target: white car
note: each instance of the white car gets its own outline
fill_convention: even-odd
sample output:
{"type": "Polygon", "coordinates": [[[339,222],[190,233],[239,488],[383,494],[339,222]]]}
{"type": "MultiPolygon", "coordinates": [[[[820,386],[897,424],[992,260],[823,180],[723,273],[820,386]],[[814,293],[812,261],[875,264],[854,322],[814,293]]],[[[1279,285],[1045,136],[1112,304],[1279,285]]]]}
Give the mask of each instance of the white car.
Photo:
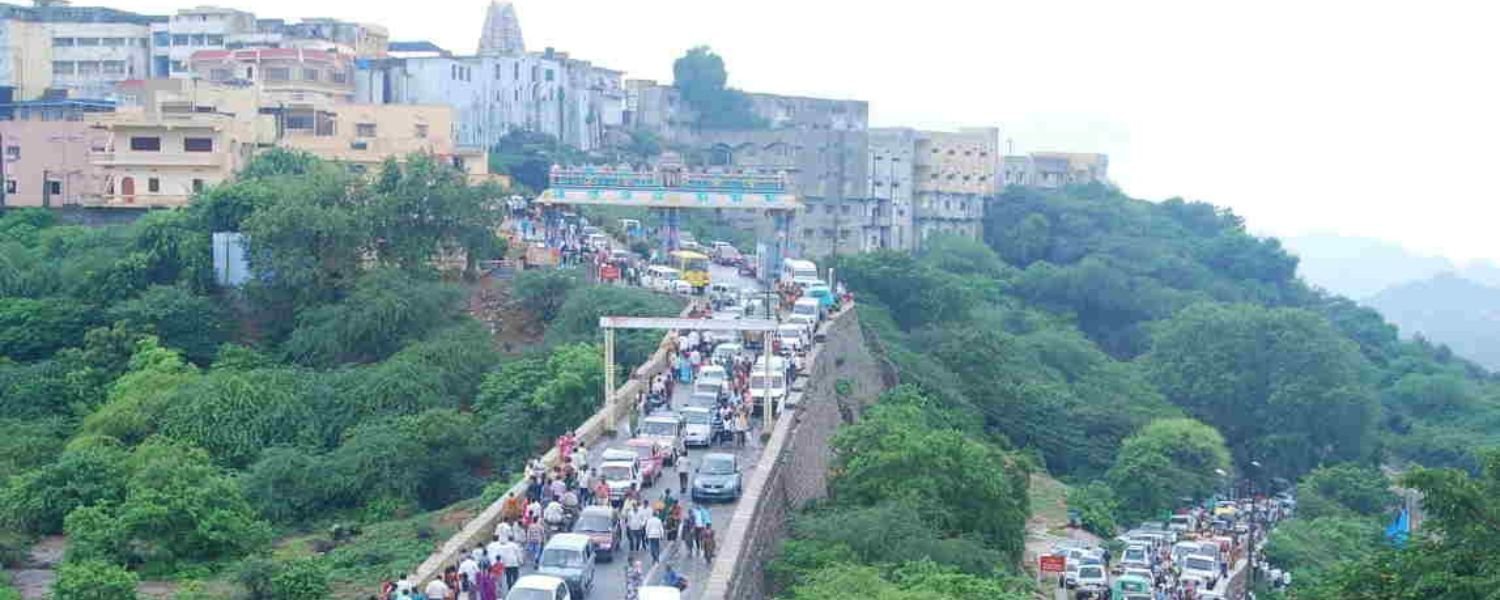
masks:
{"type": "Polygon", "coordinates": [[[695,392],[700,389],[712,389],[715,391],[721,391],[728,381],[727,371],[724,367],[717,365],[707,365],[700,368],[694,386],[695,392]]]}
{"type": "Polygon", "coordinates": [[[545,575],[532,574],[520,577],[505,596],[505,600],[567,600],[572,596],[567,583],[561,578],[545,575]]]}
{"type": "Polygon", "coordinates": [[[1186,556],[1179,564],[1181,578],[1196,578],[1205,583],[1207,589],[1213,589],[1217,584],[1219,576],[1219,571],[1217,562],[1213,557],[1199,554],[1186,556]]]}
{"type": "Polygon", "coordinates": [[[642,476],[635,456],[631,452],[630,461],[618,460],[609,460],[608,456],[605,461],[598,469],[597,475],[604,479],[609,490],[609,495],[612,500],[622,499],[632,489],[641,489],[643,485],[642,476]]]}
{"type": "Polygon", "coordinates": [[[792,323],[785,323],[778,326],[776,333],[780,345],[783,352],[798,352],[806,347],[807,331],[804,324],[792,323]]]}
{"type": "Polygon", "coordinates": [[[685,446],[705,447],[711,444],[712,428],[712,414],[709,408],[697,406],[691,406],[680,409],[685,423],[683,431],[683,442],[685,446]]]}
{"type": "Polygon", "coordinates": [[[676,457],[685,453],[682,440],[683,420],[676,415],[668,414],[659,414],[646,417],[641,421],[637,436],[643,438],[656,441],[659,446],[671,450],[665,455],[664,463],[668,465],[675,464],[676,457]]]}
{"type": "Polygon", "coordinates": [[[1144,545],[1129,545],[1122,553],[1119,563],[1122,568],[1135,568],[1149,569],[1152,565],[1152,559],[1150,551],[1148,547],[1144,545]]]}
{"type": "Polygon", "coordinates": [[[1103,564],[1081,564],[1077,572],[1076,579],[1076,586],[1079,597],[1086,597],[1102,598],[1107,592],[1109,585],[1108,577],[1103,564]]]}

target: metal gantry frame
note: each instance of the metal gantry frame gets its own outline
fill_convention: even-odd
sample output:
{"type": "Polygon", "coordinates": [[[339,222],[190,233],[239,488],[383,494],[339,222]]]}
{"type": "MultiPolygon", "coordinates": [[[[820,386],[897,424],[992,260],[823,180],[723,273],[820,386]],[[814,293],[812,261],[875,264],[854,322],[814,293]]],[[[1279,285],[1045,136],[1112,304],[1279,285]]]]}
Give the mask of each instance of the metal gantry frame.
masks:
{"type": "MultiPolygon", "coordinates": [[[[599,327],[604,330],[604,369],[605,375],[604,398],[607,414],[614,415],[615,377],[615,331],[621,329],[631,330],[716,331],[762,332],[767,334],[762,343],[762,352],[765,365],[764,369],[767,380],[766,408],[768,420],[772,422],[782,412],[775,409],[775,402],[770,396],[770,384],[772,344],[771,335],[777,330],[779,322],[766,319],[705,319],[649,317],[605,316],[599,318],[599,327]]],[[[783,403],[790,396],[792,381],[787,381],[784,385],[783,403]]]]}

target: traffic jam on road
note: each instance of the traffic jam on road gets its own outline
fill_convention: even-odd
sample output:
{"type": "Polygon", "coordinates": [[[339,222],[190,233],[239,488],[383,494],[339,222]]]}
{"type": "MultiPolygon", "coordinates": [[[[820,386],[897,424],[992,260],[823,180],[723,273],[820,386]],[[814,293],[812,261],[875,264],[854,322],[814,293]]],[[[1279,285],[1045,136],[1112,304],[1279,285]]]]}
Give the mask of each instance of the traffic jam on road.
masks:
{"type": "Polygon", "coordinates": [[[1270,497],[1221,501],[1179,510],[1164,521],[1148,521],[1116,537],[1112,543],[1102,546],[1076,540],[1064,540],[1052,546],[1050,554],[1039,558],[1039,570],[1045,577],[1055,577],[1059,598],[1118,600],[1240,600],[1247,597],[1252,555],[1261,548],[1268,530],[1292,512],[1296,503],[1288,493],[1270,497]]]}
{"type": "Polygon", "coordinates": [[[692,317],[711,319],[772,319],[784,322],[772,332],[687,330],[668,336],[668,367],[645,383],[630,417],[616,425],[614,437],[597,440],[590,449],[567,433],[557,441],[561,462],[547,469],[537,460],[530,461],[525,497],[506,496],[493,542],[475,548],[420,591],[404,577],[392,584],[383,597],[401,600],[432,598],[531,600],[580,600],[587,597],[661,600],[693,596],[689,582],[706,579],[720,537],[743,493],[747,472],[759,460],[761,423],[785,406],[820,323],[843,301],[818,277],[815,264],[788,259],[777,274],[776,293],[768,293],[756,278],[755,259],[720,241],[701,246],[687,234],[679,240],[679,249],[645,258],[623,249],[601,230],[581,219],[576,223],[530,230],[539,247],[557,249],[549,266],[587,269],[593,279],[690,297],[692,317]]]}

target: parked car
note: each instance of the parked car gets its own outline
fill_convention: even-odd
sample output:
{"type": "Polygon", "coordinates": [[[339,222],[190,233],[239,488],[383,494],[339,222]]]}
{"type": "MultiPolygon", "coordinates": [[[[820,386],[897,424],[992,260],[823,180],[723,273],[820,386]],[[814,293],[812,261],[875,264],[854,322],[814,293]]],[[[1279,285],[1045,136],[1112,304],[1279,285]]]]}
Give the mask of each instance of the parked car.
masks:
{"type": "Polygon", "coordinates": [[[593,545],[596,558],[603,560],[612,560],[620,539],[620,524],[615,510],[608,506],[588,506],[583,508],[573,526],[572,532],[587,535],[590,539],[593,545]]]}
{"type": "Polygon", "coordinates": [[[1123,569],[1133,567],[1137,567],[1146,569],[1150,569],[1152,565],[1152,555],[1148,546],[1142,545],[1130,545],[1125,548],[1120,557],[1119,564],[1123,569]]]}
{"type": "Polygon", "coordinates": [[[1211,556],[1198,554],[1188,556],[1178,564],[1182,577],[1199,577],[1210,589],[1216,586],[1219,575],[1217,560],[1211,556]]]}
{"type": "Polygon", "coordinates": [[[663,464],[670,465],[675,464],[677,457],[683,453],[682,440],[682,434],[683,422],[678,415],[668,413],[649,416],[642,419],[637,435],[642,438],[655,441],[663,450],[662,455],[663,464]]]}
{"type": "Polygon", "coordinates": [[[724,453],[710,453],[704,455],[696,467],[692,482],[691,495],[694,502],[713,500],[738,500],[742,491],[742,482],[741,471],[736,455],[724,453]]]}
{"type": "Polygon", "coordinates": [[[711,389],[716,393],[721,393],[728,382],[728,374],[724,367],[714,364],[710,364],[700,368],[696,379],[694,383],[694,389],[695,395],[699,390],[706,389],[711,389]]]}
{"type": "Polygon", "coordinates": [[[537,573],[553,576],[564,580],[572,592],[574,600],[580,600],[586,596],[593,586],[595,567],[595,558],[591,536],[575,533],[560,533],[552,536],[544,547],[537,573]]]}
{"type": "Polygon", "coordinates": [[[1075,598],[1080,600],[1094,598],[1094,599],[1107,597],[1109,584],[1107,574],[1102,564],[1082,564],[1079,569],[1076,577],[1077,581],[1075,598]]]}
{"type": "Polygon", "coordinates": [[[681,591],[674,587],[664,586],[642,586],[638,591],[638,600],[681,600],[682,596],[681,591]]]}
{"type": "Polygon", "coordinates": [[[691,406],[680,409],[685,423],[683,433],[683,442],[685,446],[702,447],[710,445],[713,433],[712,428],[713,417],[711,409],[703,406],[691,406]]]}
{"type": "Polygon", "coordinates": [[[569,586],[562,578],[546,575],[531,574],[520,577],[505,596],[505,600],[569,600],[572,596],[569,586]]]}
{"type": "Polygon", "coordinates": [[[649,486],[653,484],[660,478],[663,468],[667,451],[657,440],[638,437],[626,441],[625,446],[635,453],[641,468],[644,485],[649,486]]]}
{"type": "Polygon", "coordinates": [[[639,489],[645,486],[638,463],[632,455],[629,460],[609,460],[607,449],[605,462],[601,464],[598,470],[598,474],[606,483],[609,489],[609,495],[612,500],[618,500],[624,497],[631,489],[639,489]]]}

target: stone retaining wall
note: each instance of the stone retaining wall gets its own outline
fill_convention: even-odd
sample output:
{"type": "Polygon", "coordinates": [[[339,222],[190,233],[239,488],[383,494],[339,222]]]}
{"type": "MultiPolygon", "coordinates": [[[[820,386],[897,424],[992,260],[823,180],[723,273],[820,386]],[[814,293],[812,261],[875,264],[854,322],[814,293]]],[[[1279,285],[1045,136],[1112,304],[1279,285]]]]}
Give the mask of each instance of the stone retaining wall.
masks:
{"type": "Polygon", "coordinates": [[[855,417],[885,389],[881,366],[866,346],[856,312],[851,308],[833,317],[820,331],[826,341],[813,348],[799,399],[795,393],[796,408],[776,424],[756,466],[748,481],[729,527],[722,535],[716,558],[702,597],[706,599],[744,600],[770,598],[776,590],[768,589],[765,572],[787,531],[787,518],[809,501],[826,497],[829,468],[833,458],[828,443],[839,426],[855,417]],[[848,394],[840,395],[836,389],[840,381],[848,381],[848,394]]]}

